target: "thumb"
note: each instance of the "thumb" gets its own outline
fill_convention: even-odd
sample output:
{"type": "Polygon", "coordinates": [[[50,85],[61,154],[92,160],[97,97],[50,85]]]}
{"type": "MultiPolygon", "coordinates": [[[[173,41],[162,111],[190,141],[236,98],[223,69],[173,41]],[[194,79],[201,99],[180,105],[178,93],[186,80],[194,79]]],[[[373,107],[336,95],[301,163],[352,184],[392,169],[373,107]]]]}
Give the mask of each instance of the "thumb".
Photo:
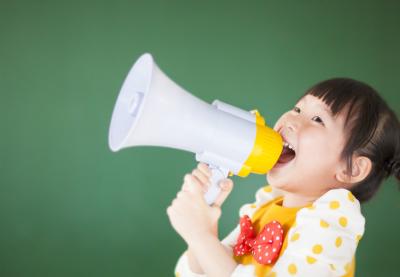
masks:
{"type": "Polygon", "coordinates": [[[223,179],[219,184],[221,191],[219,195],[217,197],[213,205],[214,206],[220,207],[226,199],[232,190],[233,188],[233,181],[230,179],[223,179]]]}
{"type": "Polygon", "coordinates": [[[216,206],[214,204],[211,208],[212,221],[216,223],[217,223],[220,217],[222,212],[220,206],[216,206]]]}

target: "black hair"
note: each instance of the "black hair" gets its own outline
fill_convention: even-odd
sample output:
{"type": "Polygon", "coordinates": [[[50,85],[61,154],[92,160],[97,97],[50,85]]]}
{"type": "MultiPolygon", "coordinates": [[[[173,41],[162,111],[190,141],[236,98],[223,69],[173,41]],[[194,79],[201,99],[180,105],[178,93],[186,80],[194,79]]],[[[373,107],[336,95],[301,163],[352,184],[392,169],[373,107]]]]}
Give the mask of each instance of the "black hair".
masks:
{"type": "Polygon", "coordinates": [[[360,156],[364,156],[370,159],[372,163],[372,167],[370,172],[367,177],[363,180],[353,185],[350,190],[353,194],[361,203],[369,200],[378,190],[383,181],[393,174],[400,183],[400,124],[396,115],[381,96],[370,86],[362,82],[348,78],[333,78],[319,83],[308,89],[302,97],[306,95],[312,95],[320,99],[328,106],[329,106],[333,116],[337,116],[340,112],[345,112],[345,119],[344,128],[346,136],[346,143],[341,154],[341,159],[346,161],[347,169],[347,174],[351,177],[352,167],[352,159],[353,155],[360,156]]]}

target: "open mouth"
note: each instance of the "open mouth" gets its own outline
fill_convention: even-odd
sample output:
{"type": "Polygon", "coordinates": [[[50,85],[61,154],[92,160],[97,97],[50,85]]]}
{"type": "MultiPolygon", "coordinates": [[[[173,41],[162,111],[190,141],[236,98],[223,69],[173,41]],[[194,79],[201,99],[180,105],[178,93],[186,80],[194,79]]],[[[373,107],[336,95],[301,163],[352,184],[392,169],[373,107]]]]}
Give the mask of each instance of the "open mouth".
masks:
{"type": "Polygon", "coordinates": [[[277,162],[277,163],[282,164],[288,163],[289,162],[295,158],[296,154],[296,153],[294,150],[293,146],[286,142],[284,144],[283,150],[277,162]]]}

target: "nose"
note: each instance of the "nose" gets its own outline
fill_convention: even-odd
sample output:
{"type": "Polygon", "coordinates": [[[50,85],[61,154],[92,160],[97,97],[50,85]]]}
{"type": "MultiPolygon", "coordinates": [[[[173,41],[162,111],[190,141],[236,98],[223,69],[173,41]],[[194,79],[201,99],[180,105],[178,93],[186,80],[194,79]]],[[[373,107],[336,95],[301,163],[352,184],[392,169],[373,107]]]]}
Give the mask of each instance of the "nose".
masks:
{"type": "Polygon", "coordinates": [[[299,129],[298,128],[299,123],[294,119],[288,119],[285,124],[288,130],[295,132],[299,129]]]}

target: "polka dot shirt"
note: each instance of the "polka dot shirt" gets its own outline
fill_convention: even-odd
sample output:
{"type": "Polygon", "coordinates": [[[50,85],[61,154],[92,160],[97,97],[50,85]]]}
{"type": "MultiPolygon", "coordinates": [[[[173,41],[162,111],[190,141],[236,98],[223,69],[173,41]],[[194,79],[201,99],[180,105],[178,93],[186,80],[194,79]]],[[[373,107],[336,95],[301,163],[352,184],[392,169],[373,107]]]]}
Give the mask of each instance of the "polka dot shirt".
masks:
{"type": "MultiPolygon", "coordinates": [[[[358,243],[364,232],[365,219],[362,214],[359,201],[347,189],[333,189],[324,194],[311,205],[301,208],[284,208],[288,215],[278,218],[273,214],[277,220],[281,222],[285,230],[285,239],[280,255],[275,264],[263,269],[248,257],[237,259],[238,265],[231,276],[236,277],[243,276],[265,276],[269,277],[278,276],[318,276],[322,277],[327,276],[350,277],[354,275],[354,257],[358,243]],[[294,216],[290,223],[290,215],[294,216]]],[[[265,208],[269,206],[276,208],[283,194],[278,190],[267,186],[257,191],[255,203],[243,205],[239,212],[240,216],[247,215],[253,219],[258,218],[259,228],[264,224],[262,219],[265,213],[271,213],[270,209],[265,208]]],[[[196,274],[191,271],[188,265],[186,255],[182,255],[178,261],[175,270],[176,276],[185,277],[197,277],[206,275],[196,274]]],[[[236,227],[221,243],[231,251],[235,244],[240,231],[240,225],[236,227]]]]}

